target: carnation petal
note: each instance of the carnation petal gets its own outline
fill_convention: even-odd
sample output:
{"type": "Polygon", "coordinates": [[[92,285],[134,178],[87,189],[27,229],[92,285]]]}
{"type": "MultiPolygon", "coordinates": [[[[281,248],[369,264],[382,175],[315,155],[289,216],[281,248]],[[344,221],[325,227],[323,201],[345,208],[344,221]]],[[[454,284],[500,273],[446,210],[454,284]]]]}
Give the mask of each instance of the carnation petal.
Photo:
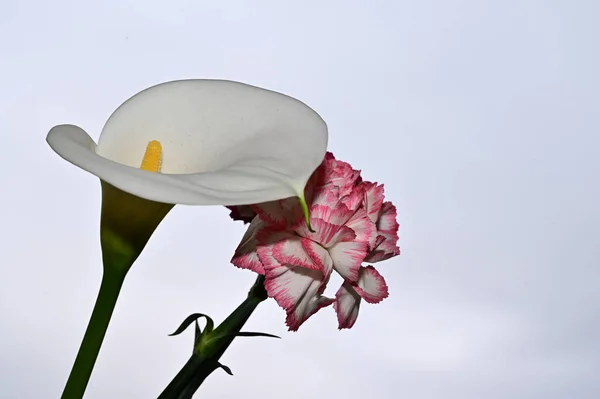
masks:
{"type": "Polygon", "coordinates": [[[231,263],[240,268],[248,269],[260,274],[265,274],[264,268],[258,256],[258,247],[257,249],[258,241],[256,237],[258,231],[264,228],[264,224],[260,219],[256,218],[250,224],[237,248],[231,261],[231,263]]]}
{"type": "Polygon", "coordinates": [[[338,329],[349,329],[354,325],[357,319],[359,311],[361,299],[360,295],[356,292],[350,283],[344,282],[343,284],[337,292],[335,296],[335,301],[333,305],[334,309],[336,312],[338,320],[338,329]]]}
{"type": "Polygon", "coordinates": [[[356,292],[367,302],[373,304],[379,303],[384,299],[388,297],[389,294],[387,285],[384,279],[373,266],[361,267],[358,280],[353,286],[356,292]]]}
{"type": "Polygon", "coordinates": [[[377,223],[378,236],[375,245],[365,259],[365,261],[374,263],[391,258],[400,254],[400,250],[397,245],[398,239],[398,234],[399,225],[396,219],[397,213],[395,206],[390,202],[384,202],[377,223]]]}
{"type": "Polygon", "coordinates": [[[399,224],[397,221],[397,211],[395,206],[390,202],[386,202],[382,204],[381,212],[379,218],[377,222],[377,227],[380,234],[384,233],[397,238],[397,233],[399,228],[399,224]]]}
{"type": "Polygon", "coordinates": [[[355,234],[354,240],[363,242],[367,242],[371,248],[376,245],[377,237],[377,228],[374,222],[368,217],[365,209],[359,209],[348,221],[346,224],[355,234]]]}
{"type": "Polygon", "coordinates": [[[328,249],[330,255],[333,262],[333,267],[337,273],[341,275],[346,281],[356,282],[359,276],[358,273],[362,263],[367,253],[368,243],[365,242],[350,241],[346,242],[340,242],[328,249]]]}
{"type": "Polygon", "coordinates": [[[259,255],[265,267],[265,287],[270,297],[274,298],[279,305],[287,311],[286,323],[291,331],[297,330],[302,323],[320,309],[333,303],[333,299],[320,296],[322,284],[328,277],[321,271],[299,267],[283,265],[274,258],[271,247],[260,247],[259,255]]]}
{"type": "Polygon", "coordinates": [[[364,205],[368,216],[372,222],[377,222],[383,204],[384,198],[384,186],[376,183],[368,182],[363,182],[362,184],[364,188],[364,205]]]}
{"type": "Polygon", "coordinates": [[[273,257],[280,263],[287,266],[297,266],[309,269],[322,270],[322,262],[318,257],[315,261],[304,247],[307,246],[310,248],[310,244],[303,241],[310,241],[310,240],[294,235],[290,235],[287,239],[283,239],[274,244],[272,250],[273,257]]]}

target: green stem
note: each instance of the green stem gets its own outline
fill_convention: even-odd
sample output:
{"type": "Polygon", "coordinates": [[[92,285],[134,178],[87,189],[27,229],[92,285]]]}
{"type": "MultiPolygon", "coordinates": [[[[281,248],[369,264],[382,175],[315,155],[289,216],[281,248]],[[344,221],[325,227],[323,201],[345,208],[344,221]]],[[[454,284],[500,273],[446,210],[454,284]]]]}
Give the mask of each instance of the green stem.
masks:
{"type": "Polygon", "coordinates": [[[126,274],[128,270],[105,268],[98,296],[82,342],[64,390],[61,399],[81,399],[84,394],[105,335],[126,274]]]}
{"type": "Polygon", "coordinates": [[[164,390],[159,397],[159,399],[166,399],[168,398],[179,399],[183,397],[181,396],[192,379],[202,365],[202,359],[193,354],[184,366],[164,390]]]}
{"type": "MultiPolygon", "coordinates": [[[[219,367],[218,361],[233,341],[235,337],[232,336],[224,338],[220,338],[217,345],[206,355],[200,355],[200,363],[185,389],[182,392],[178,399],[191,399],[193,395],[208,376],[219,367]]],[[[239,332],[250,316],[262,300],[249,296],[228,318],[215,329],[214,334],[218,337],[218,333],[239,332]]]]}
{"type": "Polygon", "coordinates": [[[250,290],[246,299],[209,335],[217,337],[198,351],[197,347],[191,357],[176,376],[157,399],[191,399],[194,394],[206,378],[215,370],[219,368],[219,360],[236,337],[232,335],[222,337],[223,334],[239,332],[259,304],[268,297],[264,285],[265,277],[260,275],[250,290]]]}

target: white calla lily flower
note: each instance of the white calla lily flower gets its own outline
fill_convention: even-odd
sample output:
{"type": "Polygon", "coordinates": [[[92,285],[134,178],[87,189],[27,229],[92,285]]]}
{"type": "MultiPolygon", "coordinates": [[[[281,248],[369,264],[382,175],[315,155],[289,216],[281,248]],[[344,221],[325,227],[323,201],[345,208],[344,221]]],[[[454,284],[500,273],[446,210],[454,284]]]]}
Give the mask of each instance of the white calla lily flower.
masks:
{"type": "Polygon", "coordinates": [[[258,203],[294,196],[301,197],[307,180],[323,159],[327,144],[327,126],[317,113],[300,101],[282,94],[237,82],[213,80],[181,80],[157,85],[138,93],[121,105],[110,117],[103,128],[97,145],[83,129],[72,125],[58,125],[49,132],[47,142],[63,158],[115,187],[139,197],[154,201],[172,204],[205,205],[237,205],[258,203]],[[139,169],[148,144],[157,140],[162,147],[161,174],[139,169]]]}
{"type": "Polygon", "coordinates": [[[131,264],[139,254],[157,226],[174,204],[201,205],[232,205],[253,204],[297,196],[304,205],[303,193],[306,183],[325,155],[328,136],[326,124],[316,112],[302,102],[280,93],[232,81],[198,79],[167,82],[149,88],[131,97],[110,116],[101,133],[97,145],[82,128],[72,125],[59,125],[50,130],[46,140],[53,150],[66,160],[100,178],[103,190],[101,237],[105,261],[131,264]],[[129,260],[116,260],[125,254],[129,260]]]}

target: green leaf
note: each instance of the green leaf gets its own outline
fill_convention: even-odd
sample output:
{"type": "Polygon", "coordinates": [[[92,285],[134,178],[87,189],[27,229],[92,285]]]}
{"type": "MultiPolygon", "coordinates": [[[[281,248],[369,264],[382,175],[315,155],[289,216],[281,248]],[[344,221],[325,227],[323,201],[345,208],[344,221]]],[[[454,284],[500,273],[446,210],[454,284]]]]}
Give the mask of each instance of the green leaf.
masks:
{"type": "Polygon", "coordinates": [[[200,329],[196,320],[202,317],[206,318],[205,333],[211,333],[214,327],[214,323],[212,319],[208,316],[204,314],[198,313],[194,313],[186,318],[175,332],[168,336],[173,336],[181,334],[188,326],[194,322],[196,322],[196,338],[198,338],[198,334],[201,333],[200,329]]]}
{"type": "Polygon", "coordinates": [[[231,370],[228,366],[222,365],[224,364],[219,363],[218,366],[223,369],[226,373],[232,376],[233,376],[233,374],[231,370]]]}
{"type": "Polygon", "coordinates": [[[200,338],[202,333],[197,320],[195,320],[195,343],[197,343],[200,338]]]}
{"type": "Polygon", "coordinates": [[[266,333],[254,332],[232,332],[230,333],[225,333],[219,336],[220,337],[232,337],[230,336],[237,337],[268,337],[281,339],[281,337],[274,335],[266,333]]]}

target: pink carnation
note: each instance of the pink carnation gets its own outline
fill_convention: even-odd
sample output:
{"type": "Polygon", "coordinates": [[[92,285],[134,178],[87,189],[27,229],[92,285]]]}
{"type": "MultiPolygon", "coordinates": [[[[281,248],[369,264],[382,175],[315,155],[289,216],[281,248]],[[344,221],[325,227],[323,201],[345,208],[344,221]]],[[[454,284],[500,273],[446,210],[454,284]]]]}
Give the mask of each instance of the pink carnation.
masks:
{"type": "Polygon", "coordinates": [[[296,331],[301,324],[320,309],[332,304],[337,314],[339,329],[352,327],[357,319],[360,303],[363,299],[368,303],[377,303],[388,297],[388,288],[384,279],[373,266],[363,266],[363,261],[372,263],[391,258],[399,254],[397,230],[399,226],[396,220],[396,208],[389,202],[384,202],[384,186],[362,180],[359,171],[353,169],[348,163],[337,160],[328,152],[323,162],[315,172],[308,183],[305,192],[310,212],[310,223],[315,232],[311,232],[306,224],[297,197],[239,208],[231,207],[233,216],[251,223],[232,260],[233,265],[266,275],[265,287],[267,291],[287,313],[286,323],[290,330],[296,331]],[[324,297],[324,291],[333,271],[342,276],[344,281],[334,298],[324,297]]]}

